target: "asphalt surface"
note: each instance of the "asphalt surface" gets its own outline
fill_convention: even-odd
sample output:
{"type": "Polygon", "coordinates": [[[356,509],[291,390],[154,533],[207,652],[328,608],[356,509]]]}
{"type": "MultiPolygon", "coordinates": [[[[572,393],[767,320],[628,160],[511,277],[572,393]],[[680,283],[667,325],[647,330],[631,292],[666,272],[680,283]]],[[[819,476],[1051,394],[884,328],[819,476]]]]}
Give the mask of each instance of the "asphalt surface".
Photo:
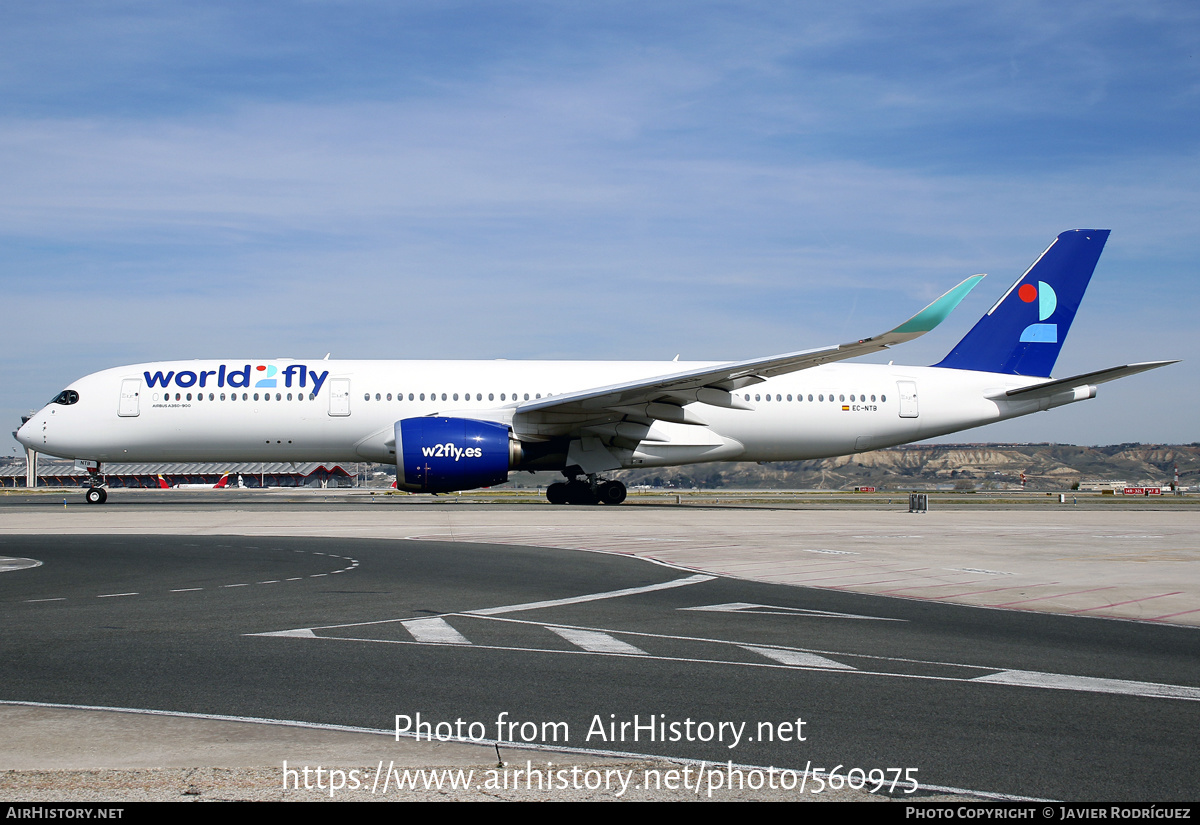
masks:
{"type": "Polygon", "coordinates": [[[1195,628],[999,610],[715,577],[615,555],[474,542],[226,535],[97,535],[4,535],[0,553],[42,563],[0,575],[0,630],[6,666],[0,672],[0,699],[277,719],[388,731],[399,714],[509,743],[798,769],[914,769],[922,785],[1051,799],[1161,801],[1195,799],[1194,738],[1200,727],[1200,651],[1195,628]]]}

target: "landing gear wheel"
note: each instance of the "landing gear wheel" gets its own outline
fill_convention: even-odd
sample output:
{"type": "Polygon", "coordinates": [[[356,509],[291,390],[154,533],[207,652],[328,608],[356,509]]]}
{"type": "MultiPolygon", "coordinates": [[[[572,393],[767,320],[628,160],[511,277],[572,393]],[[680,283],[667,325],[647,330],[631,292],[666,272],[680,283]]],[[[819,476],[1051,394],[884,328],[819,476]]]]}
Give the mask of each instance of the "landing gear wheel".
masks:
{"type": "Polygon", "coordinates": [[[597,498],[588,482],[575,480],[565,484],[568,503],[573,504],[583,504],[592,505],[598,503],[597,498]]]}
{"type": "Polygon", "coordinates": [[[106,502],[107,498],[107,494],[104,488],[100,487],[91,487],[86,490],[85,497],[88,504],[102,504],[106,502]]]}
{"type": "Polygon", "coordinates": [[[546,493],[548,502],[555,505],[568,503],[567,484],[562,482],[556,482],[548,486],[546,493]]]}
{"type": "Polygon", "coordinates": [[[626,499],[627,493],[626,487],[622,482],[616,481],[608,481],[600,484],[597,491],[599,500],[604,504],[613,505],[617,505],[621,503],[626,499]]]}

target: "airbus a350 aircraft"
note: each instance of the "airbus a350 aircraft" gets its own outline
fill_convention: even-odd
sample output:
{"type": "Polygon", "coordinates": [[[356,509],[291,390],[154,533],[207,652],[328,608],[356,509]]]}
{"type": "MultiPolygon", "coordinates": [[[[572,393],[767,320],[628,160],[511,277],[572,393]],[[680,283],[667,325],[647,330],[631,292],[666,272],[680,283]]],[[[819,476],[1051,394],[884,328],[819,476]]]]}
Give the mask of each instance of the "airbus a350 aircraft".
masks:
{"type": "Polygon", "coordinates": [[[163,362],[114,368],[80,378],[22,424],[16,438],[25,446],[46,454],[83,460],[93,476],[86,500],[102,504],[101,463],[136,461],[394,461],[400,490],[440,493],[497,485],[519,470],[558,470],[567,478],[546,491],[551,503],[621,503],[626,495],[624,484],[600,477],[611,470],[720,461],[785,461],[835,456],[907,443],[1092,398],[1099,384],[1175,362],[1140,362],[1056,380],[1050,374],[1107,238],[1107,229],[1063,232],[940,363],[929,367],[836,363],[914,339],[938,325],[983,276],[970,277],[892,331],[846,344],[732,363],[600,362],[241,360],[163,362]]]}

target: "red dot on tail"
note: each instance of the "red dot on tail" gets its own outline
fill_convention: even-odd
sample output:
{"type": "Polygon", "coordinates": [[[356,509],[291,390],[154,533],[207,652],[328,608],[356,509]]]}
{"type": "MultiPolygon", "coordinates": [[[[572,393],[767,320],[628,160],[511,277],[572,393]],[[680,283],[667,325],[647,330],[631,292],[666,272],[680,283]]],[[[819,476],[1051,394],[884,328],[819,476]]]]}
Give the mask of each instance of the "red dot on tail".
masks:
{"type": "MultiPolygon", "coordinates": [[[[258,365],[255,370],[261,371],[265,371],[266,367],[263,365],[258,365]]],[[[1025,300],[1032,300],[1032,298],[1028,299],[1025,300]]]]}
{"type": "Polygon", "coordinates": [[[1021,286],[1018,291],[1018,295],[1021,300],[1027,303],[1032,302],[1037,299],[1037,288],[1033,285],[1028,283],[1021,286]]]}

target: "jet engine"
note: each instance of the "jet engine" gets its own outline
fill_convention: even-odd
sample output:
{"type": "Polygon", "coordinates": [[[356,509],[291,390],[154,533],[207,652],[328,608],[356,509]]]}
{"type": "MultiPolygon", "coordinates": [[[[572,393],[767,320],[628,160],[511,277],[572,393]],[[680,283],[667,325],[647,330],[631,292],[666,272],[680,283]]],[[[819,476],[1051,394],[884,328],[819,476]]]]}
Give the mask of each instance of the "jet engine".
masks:
{"type": "Polygon", "coordinates": [[[395,425],[397,473],[397,488],[411,492],[442,493],[491,486],[505,482],[510,471],[521,462],[521,443],[512,434],[508,426],[492,422],[458,418],[434,417],[401,419],[395,425]]]}

